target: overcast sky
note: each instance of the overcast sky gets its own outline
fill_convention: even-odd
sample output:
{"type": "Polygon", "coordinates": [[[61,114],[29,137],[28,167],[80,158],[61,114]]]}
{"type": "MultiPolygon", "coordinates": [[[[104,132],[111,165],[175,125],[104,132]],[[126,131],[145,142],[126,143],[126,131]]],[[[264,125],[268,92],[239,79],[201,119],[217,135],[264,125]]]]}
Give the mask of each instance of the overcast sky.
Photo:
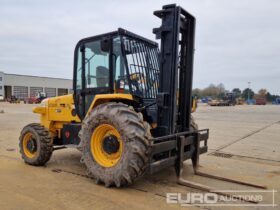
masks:
{"type": "Polygon", "coordinates": [[[67,78],[72,78],[73,64],[73,53],[75,45],[81,38],[115,30],[121,27],[154,40],[155,37],[151,29],[160,25],[159,19],[153,15],[153,11],[161,9],[162,5],[176,2],[195,16],[197,20],[196,33],[196,44],[194,74],[194,87],[202,88],[207,86],[211,83],[218,84],[222,82],[228,90],[237,87],[242,89],[246,88],[249,80],[253,89],[257,91],[261,88],[267,88],[272,94],[280,94],[280,1],[276,0],[186,0],[178,1],[148,0],[120,0],[116,1],[102,0],[75,1],[65,0],[16,0],[0,0],[0,71],[11,73],[67,78]]]}

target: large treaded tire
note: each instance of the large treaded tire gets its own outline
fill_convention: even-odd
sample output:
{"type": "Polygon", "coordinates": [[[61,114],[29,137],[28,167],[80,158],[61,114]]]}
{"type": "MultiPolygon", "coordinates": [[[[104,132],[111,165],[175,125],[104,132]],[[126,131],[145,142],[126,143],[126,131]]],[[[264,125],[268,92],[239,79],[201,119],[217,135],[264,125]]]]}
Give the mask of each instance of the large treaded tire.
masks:
{"type": "Polygon", "coordinates": [[[41,166],[45,165],[46,161],[47,163],[51,157],[53,150],[52,139],[48,131],[44,127],[39,124],[35,123],[31,123],[33,124],[29,124],[22,129],[19,139],[19,146],[21,155],[24,162],[30,165],[37,166],[41,166]],[[25,153],[23,147],[23,140],[24,136],[29,132],[33,134],[32,135],[36,141],[37,147],[37,151],[35,156],[31,158],[29,158],[25,153]]]}
{"type": "Polygon", "coordinates": [[[97,183],[104,183],[106,187],[113,186],[120,187],[131,183],[136,179],[143,175],[148,164],[149,156],[149,148],[148,146],[150,137],[151,137],[149,124],[143,120],[143,117],[141,113],[136,113],[132,107],[122,103],[111,102],[102,104],[93,109],[83,121],[82,128],[80,132],[82,156],[81,162],[84,162],[88,170],[88,175],[95,179],[97,183]],[[102,124],[109,124],[116,128],[120,134],[123,142],[123,152],[118,162],[113,167],[104,167],[98,164],[91,152],[90,145],[92,133],[93,133],[95,128],[102,124]]]}

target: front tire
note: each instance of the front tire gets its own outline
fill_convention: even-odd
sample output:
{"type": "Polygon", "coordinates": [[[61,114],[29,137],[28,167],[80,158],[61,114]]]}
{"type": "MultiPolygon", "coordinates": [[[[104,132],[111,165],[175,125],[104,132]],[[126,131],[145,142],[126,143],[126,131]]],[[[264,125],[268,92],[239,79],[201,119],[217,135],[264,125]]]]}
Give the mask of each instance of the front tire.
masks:
{"type": "Polygon", "coordinates": [[[83,153],[82,162],[84,162],[88,170],[88,174],[94,178],[95,178],[97,183],[103,183],[108,187],[114,185],[118,187],[132,183],[136,179],[143,175],[148,164],[149,156],[148,142],[151,136],[149,124],[143,120],[143,117],[141,113],[136,113],[133,109],[125,104],[112,102],[108,103],[102,104],[93,109],[84,120],[80,134],[81,140],[81,148],[83,153]]]}
{"type": "Polygon", "coordinates": [[[52,141],[51,137],[48,132],[44,127],[39,124],[35,123],[25,126],[22,130],[19,139],[19,146],[21,155],[24,162],[30,165],[39,166],[43,166],[47,162],[48,162],[52,154],[53,150],[52,141]]]}

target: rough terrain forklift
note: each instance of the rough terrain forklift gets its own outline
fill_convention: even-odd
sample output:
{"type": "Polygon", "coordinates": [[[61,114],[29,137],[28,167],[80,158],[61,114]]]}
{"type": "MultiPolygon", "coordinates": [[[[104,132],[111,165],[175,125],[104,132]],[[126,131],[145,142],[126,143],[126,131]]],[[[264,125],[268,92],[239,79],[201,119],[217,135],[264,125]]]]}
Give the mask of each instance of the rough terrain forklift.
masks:
{"type": "MultiPolygon", "coordinates": [[[[116,31],[83,39],[76,46],[74,56],[74,67],[73,84],[74,94],[46,99],[39,106],[34,108],[32,112],[40,114],[40,123],[29,124],[22,129],[19,141],[20,151],[25,162],[31,165],[40,166],[45,164],[50,158],[54,150],[66,147],[75,147],[81,151],[82,155],[81,160],[86,166],[89,176],[108,186],[123,186],[131,183],[146,173],[155,173],[165,168],[174,166],[178,179],[178,183],[206,191],[213,191],[209,187],[182,179],[183,161],[191,159],[195,174],[212,178],[260,188],[266,187],[200,172],[197,168],[200,154],[207,152],[208,129],[198,130],[191,116],[191,112],[195,110],[195,100],[192,100],[192,88],[195,18],[181,7],[174,5],[167,5],[153,13],[162,20],[161,27],[152,30],[161,41],[160,51],[157,43],[120,28],[116,31]]],[[[222,191],[217,193],[225,195],[222,191]]]]}

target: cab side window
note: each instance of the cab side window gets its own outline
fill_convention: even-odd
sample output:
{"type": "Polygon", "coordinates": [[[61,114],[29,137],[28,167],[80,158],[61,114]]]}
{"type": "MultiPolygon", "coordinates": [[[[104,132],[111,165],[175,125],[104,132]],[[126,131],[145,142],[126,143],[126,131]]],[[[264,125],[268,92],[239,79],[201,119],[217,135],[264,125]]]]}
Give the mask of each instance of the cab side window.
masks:
{"type": "Polygon", "coordinates": [[[85,74],[86,88],[96,88],[109,87],[109,53],[107,52],[103,52],[101,49],[101,42],[100,40],[98,41],[90,42],[85,45],[85,74]]]}

